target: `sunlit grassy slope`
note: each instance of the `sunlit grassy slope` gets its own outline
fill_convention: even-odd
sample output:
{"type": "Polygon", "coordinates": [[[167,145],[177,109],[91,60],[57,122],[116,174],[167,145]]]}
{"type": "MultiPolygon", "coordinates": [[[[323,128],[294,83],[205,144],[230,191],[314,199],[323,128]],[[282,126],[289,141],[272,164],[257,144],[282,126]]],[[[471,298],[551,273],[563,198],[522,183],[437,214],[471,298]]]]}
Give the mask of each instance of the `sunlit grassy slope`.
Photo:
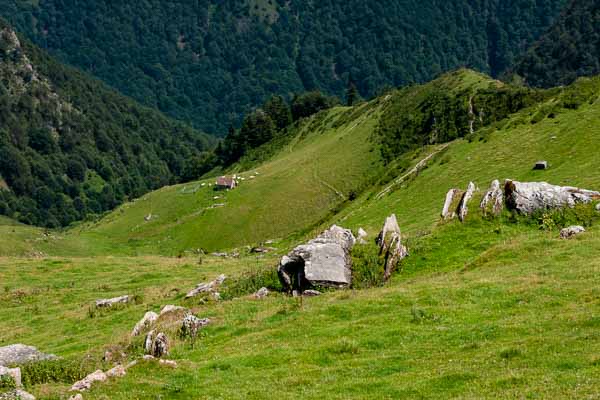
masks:
{"type": "MultiPolygon", "coordinates": [[[[47,232],[2,221],[0,252],[39,256],[35,258],[0,257],[0,345],[22,342],[79,362],[86,371],[112,366],[101,361],[104,350],[118,344],[131,359],[140,357],[141,339],[130,339],[128,333],[146,310],[158,310],[167,303],[191,306],[197,315],[214,319],[193,347],[168,328],[173,348],[169,357],[180,363],[176,369],[143,362],[130,369],[126,377],[94,386],[84,399],[277,399],[516,398],[594,398],[600,385],[600,290],[600,231],[596,224],[572,241],[559,240],[557,229],[542,231],[535,222],[516,223],[507,217],[486,222],[472,213],[466,224],[438,222],[445,193],[452,187],[464,188],[471,179],[484,190],[492,179],[542,180],[600,190],[600,89],[595,95],[576,109],[562,108],[547,118],[534,118],[542,107],[551,107],[559,98],[552,98],[466,140],[455,141],[424,170],[377,201],[377,195],[387,184],[375,183],[386,171],[370,138],[386,97],[357,109],[337,108],[302,126],[291,141],[269,161],[241,174],[247,178],[236,191],[217,193],[198,183],[166,188],[122,207],[93,225],[84,225],[66,232],[47,232]],[[334,292],[301,301],[277,293],[262,301],[245,297],[217,302],[183,299],[186,290],[223,272],[235,279],[247,270],[273,269],[282,252],[332,222],[351,228],[365,227],[372,241],[385,217],[393,212],[397,215],[411,254],[385,287],[334,292]],[[241,259],[201,258],[183,252],[199,247],[210,249],[237,247],[277,238],[278,253],[259,257],[242,253],[241,259]],[[89,311],[94,299],[125,294],[136,295],[137,303],[112,311],[94,314],[89,311]],[[547,171],[532,171],[533,163],[543,158],[551,164],[547,171]],[[365,189],[355,201],[346,201],[350,191],[365,189]],[[138,254],[185,255],[181,259],[138,254]],[[224,208],[206,209],[216,203],[226,203],[224,208]]],[[[65,398],[70,382],[59,382],[27,387],[40,398],[65,398]]],[[[432,146],[409,156],[412,166],[439,147],[432,146]]],[[[598,87],[597,81],[584,81],[581,90],[598,87]]],[[[466,74],[479,85],[481,75],[466,74]]]]}

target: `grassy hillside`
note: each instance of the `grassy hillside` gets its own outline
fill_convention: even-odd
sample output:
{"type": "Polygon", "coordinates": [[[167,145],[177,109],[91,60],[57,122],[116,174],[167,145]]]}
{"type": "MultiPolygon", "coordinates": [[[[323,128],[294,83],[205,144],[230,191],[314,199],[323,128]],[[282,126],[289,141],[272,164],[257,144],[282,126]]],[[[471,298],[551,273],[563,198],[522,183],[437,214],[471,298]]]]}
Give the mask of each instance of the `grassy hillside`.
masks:
{"type": "MultiPolygon", "coordinates": [[[[101,360],[106,348],[124,349],[129,360],[141,356],[141,338],[131,339],[127,334],[146,310],[158,310],[165,304],[182,304],[214,322],[202,332],[195,345],[178,337],[173,327],[166,327],[174,348],[168,358],[178,361],[177,369],[145,361],[130,369],[127,376],[94,386],[85,399],[220,398],[224,399],[303,398],[361,399],[366,398],[590,398],[598,393],[600,360],[598,275],[600,262],[600,212],[591,216],[588,232],[570,241],[559,240],[557,227],[542,231],[538,219],[515,219],[508,215],[489,221],[472,214],[465,223],[440,223],[439,216],[447,189],[465,186],[472,179],[483,191],[492,179],[538,180],[600,189],[600,160],[596,155],[600,131],[600,78],[579,80],[573,87],[543,93],[540,102],[445,145],[437,143],[410,152],[386,165],[382,159],[375,127],[398,103],[399,91],[356,109],[337,108],[308,121],[286,142],[262,151],[276,155],[241,175],[247,178],[237,190],[217,194],[202,182],[165,188],[117,210],[93,225],[84,225],[66,232],[47,232],[2,221],[2,232],[10,233],[3,251],[12,246],[38,258],[0,257],[0,344],[23,342],[66,358],[47,369],[54,378],[27,387],[40,398],[61,399],[76,376],[112,365],[101,360]],[[354,229],[364,227],[373,239],[387,215],[396,213],[411,253],[387,285],[328,293],[301,301],[276,293],[261,302],[245,295],[263,285],[273,285],[273,272],[280,253],[332,222],[354,229]],[[192,256],[191,249],[239,247],[268,239],[278,239],[276,255],[223,258],[192,256]],[[230,276],[221,301],[184,300],[185,291],[224,272],[230,276]],[[95,299],[125,294],[135,295],[136,303],[112,311],[95,313],[90,307],[95,299]],[[429,166],[395,186],[389,185],[435,151],[429,166]],[[551,164],[547,171],[532,171],[533,163],[543,158],[551,164]],[[359,196],[352,201],[345,199],[353,189],[359,196]],[[180,259],[143,254],[183,255],[180,259]],[[206,209],[221,201],[226,207],[206,209]],[[39,251],[55,256],[40,257],[39,251]]],[[[464,73],[460,91],[499,85],[481,75],[464,73]]],[[[370,244],[355,253],[355,267],[367,266],[375,245],[370,244]]]]}

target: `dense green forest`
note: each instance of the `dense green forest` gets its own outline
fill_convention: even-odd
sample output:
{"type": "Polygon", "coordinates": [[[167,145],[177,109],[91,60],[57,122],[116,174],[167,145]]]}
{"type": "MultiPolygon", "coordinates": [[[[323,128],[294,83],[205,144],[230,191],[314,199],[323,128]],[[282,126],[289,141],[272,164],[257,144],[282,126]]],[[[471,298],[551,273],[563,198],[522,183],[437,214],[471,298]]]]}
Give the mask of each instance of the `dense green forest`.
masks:
{"type": "Polygon", "coordinates": [[[153,109],[141,106],[108,88],[102,83],[70,67],[65,67],[28,42],[19,39],[9,26],[0,20],[0,213],[30,224],[51,227],[64,226],[93,214],[98,214],[111,209],[125,200],[137,197],[148,191],[189,178],[194,178],[193,161],[203,157],[206,150],[211,150],[214,139],[183,124],[169,119],[153,109]]]}
{"type": "Polygon", "coordinates": [[[578,76],[588,76],[600,73],[600,0],[572,0],[568,7],[553,26],[519,61],[513,72],[522,77],[527,84],[544,87],[571,84],[578,76]]]}
{"type": "Polygon", "coordinates": [[[566,0],[492,0],[470,1],[405,0],[395,1],[332,0],[318,1],[292,0],[147,0],[134,2],[90,0],[7,0],[0,3],[0,12],[37,44],[61,60],[91,73],[128,95],[169,115],[221,136],[226,134],[230,125],[241,126],[243,116],[276,93],[291,101],[292,94],[316,90],[342,98],[349,80],[355,82],[359,95],[369,98],[385,88],[426,81],[442,72],[465,66],[497,76],[549,27],[564,5],[566,0]]]}

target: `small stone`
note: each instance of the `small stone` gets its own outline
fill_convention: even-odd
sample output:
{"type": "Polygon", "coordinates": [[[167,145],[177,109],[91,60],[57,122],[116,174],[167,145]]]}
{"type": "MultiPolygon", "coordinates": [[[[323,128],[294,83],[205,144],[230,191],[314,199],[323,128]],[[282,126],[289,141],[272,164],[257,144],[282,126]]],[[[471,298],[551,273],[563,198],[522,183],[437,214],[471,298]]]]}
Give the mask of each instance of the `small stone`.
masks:
{"type": "Polygon", "coordinates": [[[366,239],[368,235],[366,231],[361,227],[358,231],[357,234],[358,234],[357,239],[357,243],[362,245],[367,244],[367,243],[366,239]]]}
{"type": "Polygon", "coordinates": [[[560,238],[563,239],[570,239],[586,231],[584,227],[580,226],[572,226],[561,230],[560,234],[560,238]]]}
{"type": "Polygon", "coordinates": [[[0,377],[7,376],[9,376],[13,381],[17,388],[22,386],[21,373],[21,369],[19,368],[9,368],[2,366],[0,366],[0,377]]]}
{"type": "Polygon", "coordinates": [[[308,290],[303,291],[302,295],[306,297],[312,297],[321,295],[321,292],[315,290],[310,289],[308,290]]]}
{"type": "Polygon", "coordinates": [[[19,389],[17,389],[4,393],[0,393],[0,400],[35,400],[35,397],[29,393],[23,390],[19,389]]]}
{"type": "Polygon", "coordinates": [[[141,358],[146,361],[150,361],[155,360],[155,357],[151,355],[145,355],[141,358]]]}
{"type": "Polygon", "coordinates": [[[131,336],[137,336],[144,330],[150,327],[158,320],[159,316],[158,314],[152,311],[148,311],[144,316],[135,326],[131,334],[131,336]]]}
{"type": "Polygon", "coordinates": [[[221,296],[219,292],[212,292],[211,295],[213,299],[213,300],[218,301],[222,300],[221,299],[221,296]]]}
{"type": "Polygon", "coordinates": [[[130,302],[131,300],[131,296],[127,295],[123,295],[125,296],[121,296],[109,299],[104,299],[96,300],[96,307],[99,308],[107,308],[117,304],[125,304],[130,302]]]}
{"type": "Polygon", "coordinates": [[[173,368],[177,368],[178,365],[176,361],[170,360],[162,360],[162,359],[158,361],[160,364],[168,366],[173,368]]]}
{"type": "Polygon", "coordinates": [[[122,377],[126,375],[126,371],[125,369],[122,365],[118,365],[106,372],[106,376],[110,378],[118,377],[122,377]]]}
{"type": "Polygon", "coordinates": [[[598,203],[597,205],[596,203],[595,210],[599,212],[600,212],[600,203],[598,203]]]}
{"type": "Polygon", "coordinates": [[[82,391],[89,390],[94,382],[102,382],[107,380],[107,376],[102,370],[98,370],[90,374],[83,379],[77,382],[71,387],[70,391],[82,391]]]}
{"type": "Polygon", "coordinates": [[[137,365],[138,361],[136,360],[134,360],[130,362],[126,365],[126,367],[124,368],[128,369],[136,365],[137,365]]]}
{"type": "Polygon", "coordinates": [[[258,291],[254,293],[253,297],[257,299],[261,299],[267,297],[269,293],[269,290],[265,287],[263,287],[258,290],[258,291]]]}
{"type": "Polygon", "coordinates": [[[69,396],[69,400],[83,400],[83,396],[82,395],[78,393],[79,394],[74,395],[70,397],[69,396]]]}

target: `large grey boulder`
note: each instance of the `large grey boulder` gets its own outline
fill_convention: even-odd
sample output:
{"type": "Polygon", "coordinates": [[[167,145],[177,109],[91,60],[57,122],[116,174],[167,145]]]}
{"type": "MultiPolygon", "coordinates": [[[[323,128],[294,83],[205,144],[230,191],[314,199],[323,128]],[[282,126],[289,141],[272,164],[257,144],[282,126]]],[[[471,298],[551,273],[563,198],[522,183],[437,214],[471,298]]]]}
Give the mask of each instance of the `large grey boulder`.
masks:
{"type": "Polygon", "coordinates": [[[158,314],[152,311],[148,311],[144,316],[135,326],[131,334],[131,336],[138,336],[141,332],[150,327],[158,320],[159,316],[158,314]]]}
{"type": "Polygon", "coordinates": [[[57,359],[56,355],[42,353],[32,346],[28,346],[21,344],[15,344],[0,348],[0,365],[18,365],[37,361],[41,361],[57,359]]]}
{"type": "Polygon", "coordinates": [[[574,187],[563,187],[554,185],[544,182],[534,182],[524,183],[507,179],[505,183],[505,199],[508,208],[519,212],[523,214],[529,215],[539,210],[555,209],[567,207],[573,207],[577,204],[588,204],[595,200],[600,199],[600,192],[582,189],[574,187]]]}
{"type": "Polygon", "coordinates": [[[102,299],[96,300],[96,307],[99,308],[108,308],[113,306],[117,304],[126,304],[130,302],[131,300],[131,296],[127,295],[117,297],[113,298],[107,299],[102,299]]]}
{"type": "Polygon", "coordinates": [[[5,376],[11,378],[17,388],[22,386],[21,373],[21,369],[19,368],[9,368],[2,366],[0,366],[0,378],[5,377],[5,376]]]}
{"type": "Polygon", "coordinates": [[[401,232],[395,214],[391,214],[385,221],[382,229],[377,237],[376,242],[380,248],[380,256],[384,256],[385,261],[384,272],[384,279],[387,281],[400,261],[408,255],[408,250],[401,242],[401,232]]]}
{"type": "Polygon", "coordinates": [[[484,216],[492,215],[495,216],[499,215],[501,213],[504,206],[504,194],[501,187],[499,180],[494,180],[491,184],[489,189],[484,195],[480,204],[480,208],[484,216]]]}
{"type": "Polygon", "coordinates": [[[278,274],[283,287],[288,291],[297,290],[302,291],[316,285],[334,287],[348,287],[351,283],[351,267],[352,263],[350,252],[357,241],[350,230],[334,225],[314,239],[303,245],[298,246],[287,255],[282,258],[278,267],[278,274]]]}
{"type": "Polygon", "coordinates": [[[584,227],[582,226],[573,226],[562,229],[560,233],[560,238],[563,239],[570,239],[586,231],[584,227]]]}

